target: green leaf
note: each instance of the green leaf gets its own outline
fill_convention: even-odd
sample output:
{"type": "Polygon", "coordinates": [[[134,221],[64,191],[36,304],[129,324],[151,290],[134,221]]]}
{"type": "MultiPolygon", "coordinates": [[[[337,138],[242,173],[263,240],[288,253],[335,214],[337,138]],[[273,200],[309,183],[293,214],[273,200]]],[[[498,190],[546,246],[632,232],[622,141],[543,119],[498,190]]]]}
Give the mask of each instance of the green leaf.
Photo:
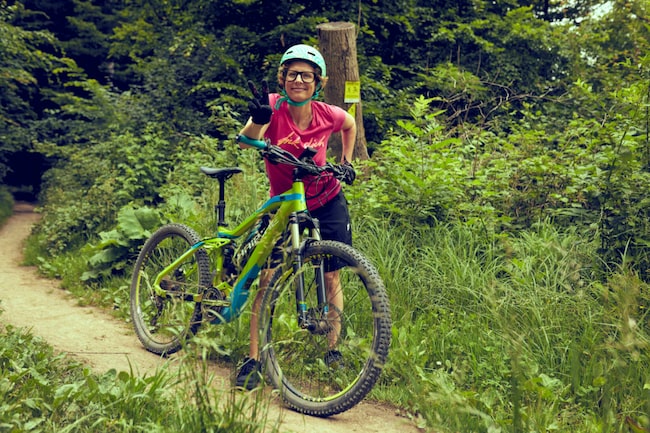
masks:
{"type": "Polygon", "coordinates": [[[150,230],[160,225],[160,218],[159,213],[155,210],[147,207],[135,209],[128,207],[126,207],[121,209],[118,215],[119,229],[130,239],[144,239],[152,235],[150,230]]]}

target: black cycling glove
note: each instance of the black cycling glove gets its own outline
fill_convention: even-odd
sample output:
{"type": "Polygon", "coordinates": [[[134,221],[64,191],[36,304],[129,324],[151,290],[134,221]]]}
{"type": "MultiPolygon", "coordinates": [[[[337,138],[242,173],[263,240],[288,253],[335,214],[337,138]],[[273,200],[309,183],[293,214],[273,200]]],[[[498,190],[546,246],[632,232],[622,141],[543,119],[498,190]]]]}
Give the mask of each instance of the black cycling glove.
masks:
{"type": "Polygon", "coordinates": [[[351,163],[346,160],[341,164],[339,165],[340,173],[337,177],[342,181],[349,185],[353,183],[356,177],[356,173],[351,163]]]}
{"type": "Polygon", "coordinates": [[[270,122],[272,114],[272,109],[269,102],[269,92],[267,80],[262,81],[261,94],[257,89],[253,82],[249,80],[248,85],[254,97],[249,103],[248,106],[252,122],[259,125],[264,125],[270,122]]]}

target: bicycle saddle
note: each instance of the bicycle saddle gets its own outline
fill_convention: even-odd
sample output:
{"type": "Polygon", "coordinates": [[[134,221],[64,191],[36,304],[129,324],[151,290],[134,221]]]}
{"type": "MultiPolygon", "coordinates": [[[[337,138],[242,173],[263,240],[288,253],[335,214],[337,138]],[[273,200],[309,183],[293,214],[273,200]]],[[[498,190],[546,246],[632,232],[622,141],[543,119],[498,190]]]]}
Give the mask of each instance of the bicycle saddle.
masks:
{"type": "Polygon", "coordinates": [[[225,180],[229,178],[235,174],[242,172],[242,169],[238,167],[214,168],[204,167],[200,167],[200,170],[209,177],[221,180],[225,180]]]}

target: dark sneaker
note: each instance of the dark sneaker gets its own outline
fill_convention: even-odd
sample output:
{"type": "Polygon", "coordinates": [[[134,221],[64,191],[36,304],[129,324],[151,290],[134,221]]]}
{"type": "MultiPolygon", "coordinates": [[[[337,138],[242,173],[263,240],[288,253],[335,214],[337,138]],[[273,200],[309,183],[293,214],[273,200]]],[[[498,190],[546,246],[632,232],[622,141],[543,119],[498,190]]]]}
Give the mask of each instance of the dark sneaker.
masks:
{"type": "Polygon", "coordinates": [[[344,366],[343,357],[340,351],[336,350],[329,350],[324,357],[324,361],[326,365],[330,368],[334,369],[339,368],[343,368],[344,366]]]}
{"type": "Polygon", "coordinates": [[[246,358],[237,375],[235,386],[242,389],[251,390],[257,387],[261,382],[261,363],[254,359],[247,357],[246,358]]]}

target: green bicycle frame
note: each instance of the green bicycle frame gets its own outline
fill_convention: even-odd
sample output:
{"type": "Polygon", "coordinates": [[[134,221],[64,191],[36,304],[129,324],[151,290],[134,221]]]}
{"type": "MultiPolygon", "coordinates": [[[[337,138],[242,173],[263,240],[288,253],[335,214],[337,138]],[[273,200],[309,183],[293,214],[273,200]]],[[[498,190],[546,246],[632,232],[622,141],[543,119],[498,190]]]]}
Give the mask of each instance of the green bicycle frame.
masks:
{"type": "MultiPolygon", "coordinates": [[[[275,212],[266,230],[241,270],[231,290],[222,282],[215,287],[222,289],[226,289],[229,299],[224,301],[218,318],[211,322],[217,324],[230,322],[238,317],[241,313],[242,309],[250,294],[250,286],[258,276],[265,262],[271,254],[277,240],[282,234],[289,223],[292,214],[298,214],[307,211],[304,185],[302,181],[296,181],[289,190],[279,195],[270,198],[258,209],[235,228],[230,230],[222,226],[218,226],[216,236],[204,239],[194,245],[161,272],[156,278],[154,284],[155,290],[161,295],[166,294],[160,285],[164,277],[173,271],[176,267],[200,248],[211,249],[220,249],[216,259],[216,275],[220,278],[223,274],[223,258],[222,247],[248,233],[261,216],[275,212]]],[[[291,224],[292,247],[297,251],[299,239],[299,233],[298,224],[291,224]]],[[[202,300],[200,295],[195,295],[193,301],[198,302],[202,300]]]]}
{"type": "MultiPolygon", "coordinates": [[[[291,189],[266,201],[262,207],[257,210],[237,227],[231,230],[227,230],[223,227],[218,228],[217,238],[223,238],[232,239],[237,238],[248,232],[255,222],[263,215],[276,211],[266,230],[247,261],[243,266],[230,295],[230,306],[223,309],[220,314],[222,322],[228,322],[239,316],[242,308],[249,296],[249,289],[252,283],[256,279],[274,247],[277,239],[281,236],[288,224],[291,214],[305,212],[307,211],[304,186],[303,182],[294,182],[291,189]]],[[[294,243],[298,242],[299,236],[297,223],[292,228],[292,238],[294,243]]],[[[291,245],[296,249],[300,245],[291,245]]]]}

